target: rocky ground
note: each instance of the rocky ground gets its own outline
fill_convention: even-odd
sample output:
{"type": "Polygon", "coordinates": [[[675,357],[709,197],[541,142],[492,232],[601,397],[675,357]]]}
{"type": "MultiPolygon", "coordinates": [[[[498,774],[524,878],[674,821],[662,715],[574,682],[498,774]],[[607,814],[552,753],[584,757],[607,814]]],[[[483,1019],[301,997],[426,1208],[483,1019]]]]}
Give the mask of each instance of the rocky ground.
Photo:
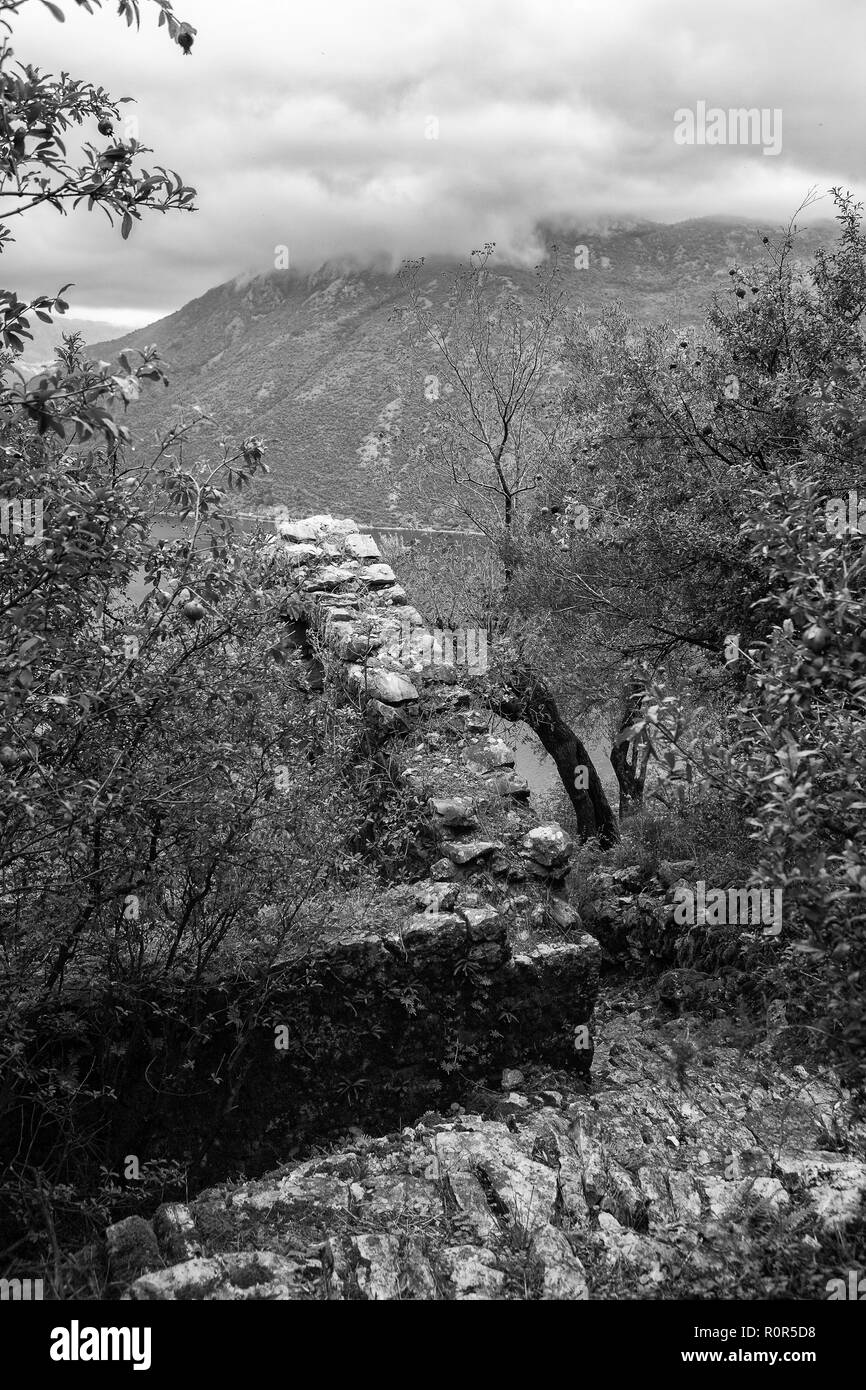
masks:
{"type": "Polygon", "coordinates": [[[468,1299],[825,1298],[828,1278],[845,1276],[862,1234],[861,1205],[866,1186],[866,1128],[831,1074],[777,1066],[771,1037],[746,1054],[714,1038],[712,1026],[687,1013],[672,1018],[658,997],[617,987],[597,1012],[595,1060],[588,1083],[563,1073],[505,1070],[500,1090],[476,1090],[446,1116],[429,1113],[400,1133],[374,1138],[359,1129],[333,1150],[283,1168],[256,1181],[212,1188],[187,1206],[166,1205],[150,1224],[134,1217],[108,1229],[105,1248],[110,1282],[129,1299],[468,1299]]]}

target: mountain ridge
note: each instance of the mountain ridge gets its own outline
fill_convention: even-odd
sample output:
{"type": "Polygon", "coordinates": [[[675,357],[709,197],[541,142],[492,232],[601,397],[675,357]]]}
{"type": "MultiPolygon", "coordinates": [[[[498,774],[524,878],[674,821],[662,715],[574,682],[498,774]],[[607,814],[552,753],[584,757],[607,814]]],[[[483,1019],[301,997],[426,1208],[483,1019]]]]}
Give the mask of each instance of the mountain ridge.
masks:
{"type": "MultiPolygon", "coordinates": [[[[247,509],[280,503],[298,509],[379,515],[384,522],[431,525],[451,517],[447,503],[421,517],[403,497],[393,465],[402,414],[413,395],[423,408],[423,378],[407,380],[411,329],[394,314],[404,296],[397,271],[350,256],[331,259],[312,271],[280,270],[243,273],[209,290],[153,324],[93,346],[101,358],[155,344],[169,364],[170,389],[149,392],[129,407],[128,420],[140,449],[179,416],[201,411],[215,422],[195,424],[188,448],[211,447],[222,434],[235,440],[253,434],[266,438],[271,476],[255,481],[242,498],[247,509]]],[[[602,232],[563,225],[538,230],[548,248],[554,240],[559,250],[562,283],[570,302],[595,317],[618,299],[635,318],[655,323],[668,319],[681,328],[701,323],[713,291],[726,287],[730,266],[749,263],[763,253],[761,228],[744,219],[697,218],[670,225],[635,220],[602,232]]],[[[449,271],[461,262],[437,254],[425,259],[418,284],[435,305],[443,300],[449,271]]],[[[802,227],[800,259],[833,241],[836,225],[829,220],[802,227]]],[[[529,293],[535,268],[493,258],[492,271],[529,293]]],[[[763,234],[775,236],[780,229],[767,223],[763,234]]]]}

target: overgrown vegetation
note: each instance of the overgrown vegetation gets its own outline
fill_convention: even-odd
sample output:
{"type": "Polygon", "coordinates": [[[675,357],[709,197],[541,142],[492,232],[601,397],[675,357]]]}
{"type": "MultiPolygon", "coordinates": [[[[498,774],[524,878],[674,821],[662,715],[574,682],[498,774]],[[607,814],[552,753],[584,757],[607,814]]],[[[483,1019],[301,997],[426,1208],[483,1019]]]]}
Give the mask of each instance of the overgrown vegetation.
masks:
{"type": "MultiPolygon", "coordinates": [[[[3,533],[0,540],[0,1143],[3,1155],[1,1244],[33,1259],[58,1239],[82,1238],[108,1217],[182,1190],[195,1156],[179,1141],[173,1160],[141,1153],[128,1173],[124,1154],[113,1151],[109,1118],[136,1057],[149,1050],[148,1084],[154,1098],[182,1093],[185,1074],[206,1054],[216,1022],[207,1012],[188,1014],[189,1002],[216,980],[238,986],[232,1048],[212,1079],[215,1119],[236,1094],[248,1038],[266,1016],[276,965],[331,933],[340,896],[371,899],[382,882],[403,872],[415,814],[407,791],[372,766],[349,710],[313,699],[310,655],[297,647],[291,603],[258,536],[244,546],[230,524],[230,497],[266,468],[262,440],[225,441],[210,462],[192,458],[185,427],[169,431],[152,461],[129,452],[124,403],[164,381],[164,366],[151,349],[112,368],[89,363],[76,336],[65,337],[56,371],[28,381],[17,368],[32,313],[48,320],[66,307],[59,295],[24,303],[9,292],[0,303],[3,533]],[[181,518],[182,540],[157,541],[150,525],[161,512],[181,518]],[[132,579],[143,581],[144,598],[135,604],[127,593],[132,579]]],[[[123,237],[146,210],[187,209],[194,194],[178,177],[136,169],[147,150],[113,136],[119,108],[102,90],[15,65],[8,41],[0,57],[5,95],[0,143],[0,181],[8,220],[41,201],[88,200],[119,219],[123,237]],[[80,165],[66,152],[70,128],[86,141],[80,165]]],[[[165,0],[156,2],[174,40],[188,33],[165,0]]],[[[0,14],[8,27],[22,5],[5,3],[0,14]]],[[[120,13],[137,22],[138,5],[123,4],[120,13]]]]}

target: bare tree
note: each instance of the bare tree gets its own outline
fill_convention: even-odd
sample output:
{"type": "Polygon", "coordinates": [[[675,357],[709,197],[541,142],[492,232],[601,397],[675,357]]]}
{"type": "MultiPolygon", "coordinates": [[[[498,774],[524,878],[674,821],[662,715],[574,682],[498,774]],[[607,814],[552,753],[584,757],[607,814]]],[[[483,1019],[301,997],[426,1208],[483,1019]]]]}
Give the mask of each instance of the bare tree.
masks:
{"type": "MultiPolygon", "coordinates": [[[[566,302],[558,281],[556,252],[536,269],[534,293],[522,297],[509,276],[493,267],[494,245],[472,252],[467,265],[452,273],[445,304],[437,309],[426,291],[433,288],[432,280],[422,281],[424,261],[406,262],[401,277],[409,301],[404,313],[420,334],[413,346],[413,369],[421,396],[417,350],[423,351],[423,395],[429,409],[418,416],[418,435],[407,429],[402,441],[415,489],[452,497],[465,517],[492,542],[503,563],[504,589],[499,598],[499,613],[487,612],[489,629],[508,627],[508,597],[523,551],[518,515],[520,499],[536,491],[567,432],[568,414],[560,382],[566,302]]],[[[548,682],[524,659],[500,665],[490,706],[506,719],[527,723],[553,759],[574,809],[580,838],[599,837],[604,845],[615,842],[619,834],[616,819],[584,743],[562,717],[548,682]]]]}
{"type": "MultiPolygon", "coordinates": [[[[558,285],[556,256],[536,269],[535,294],[527,300],[518,295],[511,279],[491,266],[495,245],[487,243],[482,251],[472,251],[467,264],[452,273],[444,308],[437,310],[420,284],[424,260],[406,262],[400,276],[409,301],[404,313],[420,331],[419,346],[425,355],[424,397],[430,408],[422,419],[414,451],[421,468],[416,482],[447,488],[466,518],[493,541],[500,542],[511,534],[520,497],[538,487],[538,469],[554,444],[563,419],[562,394],[555,388],[555,365],[560,355],[564,296],[558,285]]],[[[412,364],[420,383],[417,357],[412,364]]]]}

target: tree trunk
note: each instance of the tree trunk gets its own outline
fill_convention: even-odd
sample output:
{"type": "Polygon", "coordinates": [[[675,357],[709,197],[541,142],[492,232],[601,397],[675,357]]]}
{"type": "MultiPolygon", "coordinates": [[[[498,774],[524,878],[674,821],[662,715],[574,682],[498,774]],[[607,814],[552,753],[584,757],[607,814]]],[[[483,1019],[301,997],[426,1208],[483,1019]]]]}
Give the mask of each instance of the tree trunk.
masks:
{"type": "Polygon", "coordinates": [[[640,766],[635,750],[626,743],[613,745],[610,755],[610,760],[619,785],[619,816],[622,821],[642,808],[646,766],[640,766]]]}
{"type": "Polygon", "coordinates": [[[504,494],[505,510],[504,515],[505,537],[504,582],[504,593],[503,598],[507,595],[513,579],[513,564],[509,557],[509,553],[511,549],[513,517],[513,498],[507,490],[504,494]]]}
{"type": "Polygon", "coordinates": [[[512,722],[523,721],[536,733],[545,749],[553,759],[575,812],[579,839],[585,841],[597,836],[602,847],[607,849],[620,840],[618,824],[595,768],[584,744],[562,718],[555,701],[543,683],[526,671],[513,675],[504,695],[491,703],[498,714],[512,722]]]}
{"type": "MultiPolygon", "coordinates": [[[[634,814],[642,808],[645,782],[648,763],[648,750],[626,742],[615,741],[610,754],[610,761],[617,778],[620,793],[619,814],[621,821],[634,814]]],[[[624,694],[621,706],[618,734],[622,734],[634,721],[639,711],[642,691],[639,685],[630,685],[624,694]]]]}

